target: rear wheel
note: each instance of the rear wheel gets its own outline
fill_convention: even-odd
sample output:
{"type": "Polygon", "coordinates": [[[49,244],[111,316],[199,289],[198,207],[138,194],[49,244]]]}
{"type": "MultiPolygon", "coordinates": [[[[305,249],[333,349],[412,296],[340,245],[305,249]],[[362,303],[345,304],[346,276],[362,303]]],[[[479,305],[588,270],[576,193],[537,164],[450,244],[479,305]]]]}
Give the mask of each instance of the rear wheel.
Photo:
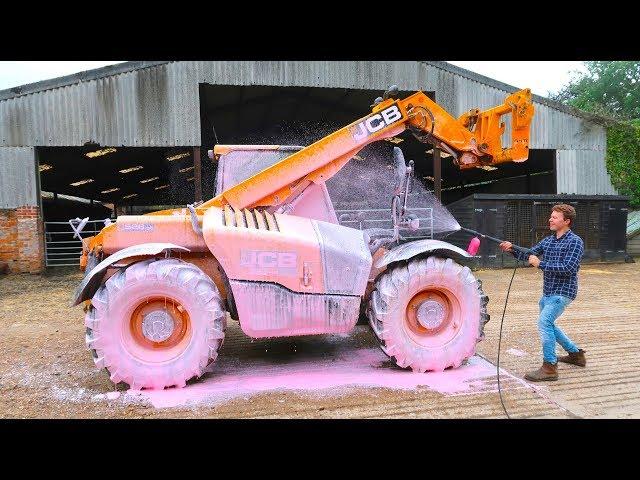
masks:
{"type": "Polygon", "coordinates": [[[396,265],[379,277],[369,303],[368,315],[370,324],[380,343],[382,350],[396,361],[398,366],[420,372],[431,371],[441,371],[449,367],[457,367],[474,354],[477,342],[483,338],[484,325],[489,319],[486,309],[488,299],[482,290],[481,282],[474,277],[470,269],[462,266],[450,259],[429,257],[411,260],[405,264],[396,265]]]}
{"type": "Polygon", "coordinates": [[[193,265],[176,259],[165,259],[157,261],[149,260],[136,263],[110,277],[98,290],[91,301],[92,305],[85,318],[87,330],[86,341],[97,367],[106,369],[114,383],[124,382],[134,389],[146,388],[157,389],[172,386],[183,387],[190,378],[201,376],[208,364],[214,361],[223,342],[226,319],[219,292],[214,283],[206,274],[193,265]]]}

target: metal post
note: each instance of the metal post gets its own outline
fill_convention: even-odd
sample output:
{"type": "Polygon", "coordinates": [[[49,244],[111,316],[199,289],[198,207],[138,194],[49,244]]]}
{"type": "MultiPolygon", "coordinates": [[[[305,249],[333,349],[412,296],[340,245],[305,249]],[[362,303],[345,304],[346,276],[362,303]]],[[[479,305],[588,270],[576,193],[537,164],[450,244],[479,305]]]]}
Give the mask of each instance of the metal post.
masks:
{"type": "Polygon", "coordinates": [[[441,201],[441,157],[439,148],[434,147],[433,152],[433,159],[434,181],[434,193],[436,198],[441,201]]]}
{"type": "Polygon", "coordinates": [[[201,172],[201,168],[200,147],[194,147],[193,151],[193,155],[194,173],[195,201],[202,201],[202,191],[201,172]]]}

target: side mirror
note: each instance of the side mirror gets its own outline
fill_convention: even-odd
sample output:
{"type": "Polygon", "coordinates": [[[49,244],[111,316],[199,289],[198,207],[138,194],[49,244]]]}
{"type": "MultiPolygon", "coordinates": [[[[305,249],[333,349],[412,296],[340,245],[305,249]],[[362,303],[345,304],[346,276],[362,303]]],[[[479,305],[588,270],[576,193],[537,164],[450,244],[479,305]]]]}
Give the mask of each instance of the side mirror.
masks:
{"type": "Polygon", "coordinates": [[[397,85],[392,85],[388,90],[384,92],[383,97],[384,101],[385,100],[389,98],[393,98],[398,96],[399,90],[397,85]]]}

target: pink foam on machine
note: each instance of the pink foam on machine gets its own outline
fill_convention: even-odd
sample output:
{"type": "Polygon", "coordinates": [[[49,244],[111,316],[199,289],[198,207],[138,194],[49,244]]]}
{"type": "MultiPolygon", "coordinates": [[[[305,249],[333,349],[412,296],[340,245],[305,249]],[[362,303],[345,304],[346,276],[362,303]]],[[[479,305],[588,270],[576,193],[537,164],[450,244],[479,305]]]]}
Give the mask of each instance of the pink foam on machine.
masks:
{"type": "Polygon", "coordinates": [[[479,249],[480,245],[480,239],[477,237],[475,237],[471,239],[467,248],[467,252],[472,256],[476,255],[479,249]]]}

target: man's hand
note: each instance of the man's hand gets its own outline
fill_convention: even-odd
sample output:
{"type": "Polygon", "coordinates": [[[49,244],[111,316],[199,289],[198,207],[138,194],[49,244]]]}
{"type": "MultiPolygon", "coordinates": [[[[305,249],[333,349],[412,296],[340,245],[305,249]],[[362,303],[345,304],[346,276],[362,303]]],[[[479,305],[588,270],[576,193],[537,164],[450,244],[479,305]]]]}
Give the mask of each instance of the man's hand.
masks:
{"type": "Polygon", "coordinates": [[[507,252],[511,252],[513,251],[512,246],[513,246],[511,242],[506,241],[501,243],[500,242],[499,246],[503,251],[507,252]]]}
{"type": "Polygon", "coordinates": [[[530,255],[528,259],[529,264],[537,268],[538,267],[540,263],[540,259],[536,256],[534,255],[530,255]]]}

